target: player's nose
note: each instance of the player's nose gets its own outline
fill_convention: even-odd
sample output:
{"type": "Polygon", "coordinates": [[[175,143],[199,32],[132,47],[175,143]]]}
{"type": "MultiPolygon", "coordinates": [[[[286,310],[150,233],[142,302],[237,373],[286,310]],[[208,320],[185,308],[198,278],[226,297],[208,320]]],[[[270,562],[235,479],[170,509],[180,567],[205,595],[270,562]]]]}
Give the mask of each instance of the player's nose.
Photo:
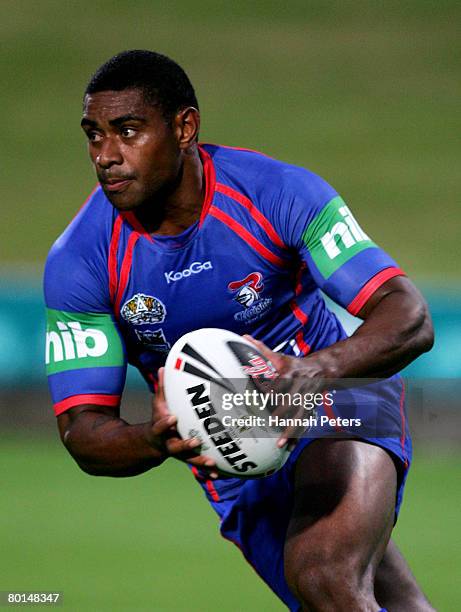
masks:
{"type": "Polygon", "coordinates": [[[119,149],[119,148],[114,140],[110,138],[106,138],[102,144],[98,154],[95,161],[97,165],[104,169],[108,169],[113,165],[121,165],[123,162],[123,158],[119,149]]]}

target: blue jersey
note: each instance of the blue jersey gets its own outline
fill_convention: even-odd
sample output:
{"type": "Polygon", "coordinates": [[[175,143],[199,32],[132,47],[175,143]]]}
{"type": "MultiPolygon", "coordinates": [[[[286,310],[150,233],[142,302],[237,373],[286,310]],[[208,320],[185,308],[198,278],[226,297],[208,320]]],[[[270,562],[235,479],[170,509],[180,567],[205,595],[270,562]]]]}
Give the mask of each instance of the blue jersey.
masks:
{"type": "MultiPolygon", "coordinates": [[[[251,151],[205,144],[199,148],[207,187],[200,220],[177,236],[150,236],[131,213],[119,213],[98,187],[52,248],[46,264],[45,290],[48,318],[46,353],[48,377],[56,415],[82,403],[118,406],[123,389],[127,362],[137,367],[151,388],[172,344],[185,333],[203,327],[225,328],[240,334],[248,333],[274,349],[299,358],[347,337],[340,323],[324,302],[321,291],[356,315],[377,289],[389,279],[402,273],[393,260],[366,235],[341,197],[329,184],[313,173],[251,151]]],[[[268,477],[255,480],[221,478],[213,482],[195,468],[191,469],[221,519],[221,533],[240,547],[246,558],[292,611],[301,608],[285,582],[282,549],[291,512],[295,461],[317,433],[312,430],[310,438],[301,440],[282,469],[268,477]]],[[[405,420],[403,386],[396,376],[383,385],[368,385],[353,393],[345,390],[342,410],[345,416],[355,416],[361,410],[373,427],[355,436],[390,451],[400,465],[396,506],[397,515],[412,449],[405,420]],[[376,438],[374,422],[388,433],[376,438]]]]}
{"type": "Polygon", "coordinates": [[[374,292],[387,279],[402,273],[393,260],[364,233],[341,197],[327,182],[305,169],[277,161],[256,152],[212,145],[200,146],[206,184],[205,200],[200,220],[177,236],[150,236],[131,213],[119,213],[98,187],[51,249],[45,270],[45,293],[48,317],[46,361],[50,387],[56,414],[83,403],[117,406],[123,389],[127,362],[137,367],[150,386],[154,385],[158,368],[163,365],[170,347],[184,333],[202,327],[221,327],[240,334],[249,333],[272,348],[298,357],[328,346],[346,336],[335,315],[326,306],[320,289],[355,315],[374,292]]]}

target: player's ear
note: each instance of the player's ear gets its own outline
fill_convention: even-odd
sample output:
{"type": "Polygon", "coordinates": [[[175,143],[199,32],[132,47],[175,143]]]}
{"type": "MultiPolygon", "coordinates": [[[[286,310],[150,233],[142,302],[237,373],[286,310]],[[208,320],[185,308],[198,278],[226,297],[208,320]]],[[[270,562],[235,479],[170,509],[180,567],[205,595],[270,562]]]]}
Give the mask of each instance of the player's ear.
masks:
{"type": "Polygon", "coordinates": [[[178,112],[174,119],[176,132],[178,140],[178,144],[181,149],[186,149],[188,148],[197,141],[200,127],[200,115],[198,110],[193,107],[188,107],[178,112]]]}

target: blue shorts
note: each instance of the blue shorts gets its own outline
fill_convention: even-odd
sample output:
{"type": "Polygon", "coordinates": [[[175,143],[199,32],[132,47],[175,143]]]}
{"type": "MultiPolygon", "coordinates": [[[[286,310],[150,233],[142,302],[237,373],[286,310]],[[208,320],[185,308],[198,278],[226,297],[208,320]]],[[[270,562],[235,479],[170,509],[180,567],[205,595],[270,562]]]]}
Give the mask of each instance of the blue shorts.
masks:
{"type": "Polygon", "coordinates": [[[406,418],[403,381],[398,375],[389,379],[357,389],[337,392],[342,398],[331,407],[325,406],[319,410],[319,417],[324,414],[331,418],[360,418],[363,426],[355,430],[349,429],[317,427],[309,431],[309,437],[300,440],[283,467],[276,473],[264,478],[247,480],[235,478],[218,479],[214,481],[203,479],[195,469],[194,472],[209,501],[221,519],[221,535],[238,546],[246,559],[261,577],[290,610],[300,610],[300,605],[289,589],[285,579],[283,553],[286,534],[292,511],[294,488],[294,474],[296,462],[303,450],[317,438],[335,436],[346,438],[358,438],[383,448],[389,452],[397,466],[398,480],[395,513],[396,519],[402,500],[404,487],[411,459],[411,442],[406,418]]]}

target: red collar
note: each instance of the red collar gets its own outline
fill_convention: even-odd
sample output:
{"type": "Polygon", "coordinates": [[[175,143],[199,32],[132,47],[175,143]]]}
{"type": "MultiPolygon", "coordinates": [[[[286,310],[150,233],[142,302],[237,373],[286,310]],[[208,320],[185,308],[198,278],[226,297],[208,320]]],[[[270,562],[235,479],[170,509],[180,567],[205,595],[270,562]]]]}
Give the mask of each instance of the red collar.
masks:
{"type": "Polygon", "coordinates": [[[214,165],[210,155],[208,153],[203,147],[199,145],[198,150],[203,165],[205,185],[205,196],[199,222],[199,226],[202,225],[207,215],[212,202],[215,190],[216,176],[214,165]]]}

